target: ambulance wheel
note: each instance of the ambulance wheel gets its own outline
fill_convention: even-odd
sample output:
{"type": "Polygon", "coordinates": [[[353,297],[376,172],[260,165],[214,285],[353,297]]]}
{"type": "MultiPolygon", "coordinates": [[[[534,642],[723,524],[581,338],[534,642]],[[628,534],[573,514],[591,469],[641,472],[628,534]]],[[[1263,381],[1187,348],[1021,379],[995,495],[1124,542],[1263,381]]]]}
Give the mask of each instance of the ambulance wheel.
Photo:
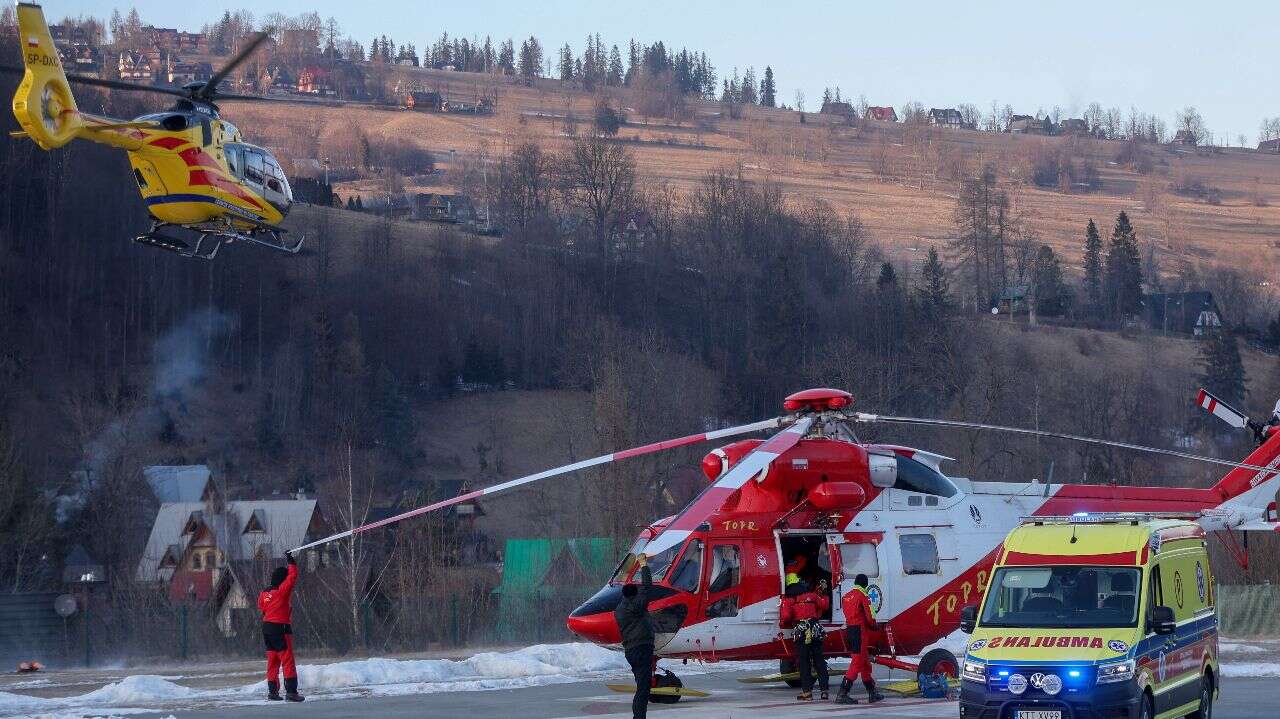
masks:
{"type": "Polygon", "coordinates": [[[1140,708],[1139,716],[1138,719],[1154,719],[1153,700],[1150,695],[1144,693],[1140,708]]]}
{"type": "Polygon", "coordinates": [[[1212,707],[1214,692],[1213,681],[1211,675],[1206,674],[1202,681],[1198,707],[1196,711],[1187,716],[1190,719],[1212,719],[1212,707]]]}
{"type": "MultiPolygon", "coordinates": [[[[794,673],[798,671],[797,663],[793,660],[787,659],[779,659],[779,673],[784,675],[794,673]]],[[[798,679],[786,679],[785,682],[788,687],[793,688],[801,688],[801,681],[798,679]]]]}
{"type": "Polygon", "coordinates": [[[919,674],[943,674],[951,678],[959,677],[959,666],[955,655],[943,648],[935,648],[926,653],[922,658],[919,664],[919,674]]]}
{"type": "MultiPolygon", "coordinates": [[[[654,687],[669,687],[680,688],[683,686],[681,681],[674,673],[659,673],[655,678],[654,687]]],[[[679,701],[681,697],[677,694],[673,695],[659,695],[651,694],[649,699],[650,703],[665,704],[673,704],[679,701]]]]}

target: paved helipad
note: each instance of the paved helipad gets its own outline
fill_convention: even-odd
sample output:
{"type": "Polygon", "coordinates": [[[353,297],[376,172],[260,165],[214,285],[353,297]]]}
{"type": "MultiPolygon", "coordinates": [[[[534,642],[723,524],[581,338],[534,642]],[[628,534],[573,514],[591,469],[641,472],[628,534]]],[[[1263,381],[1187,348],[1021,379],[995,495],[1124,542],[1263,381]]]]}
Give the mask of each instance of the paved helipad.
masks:
{"type": "MultiPolygon", "coordinates": [[[[544,719],[579,717],[626,719],[630,717],[630,697],[607,692],[599,682],[583,682],[517,689],[335,699],[286,706],[264,703],[198,711],[165,711],[178,717],[273,718],[293,715],[321,719],[331,717],[364,717],[382,719],[430,717],[544,719]]],[[[740,719],[744,717],[767,717],[839,719],[843,717],[866,719],[885,717],[958,717],[956,702],[913,699],[891,699],[873,706],[861,705],[851,706],[822,703],[801,704],[794,701],[795,691],[782,687],[747,686],[736,681],[743,671],[689,677],[689,685],[712,692],[711,698],[679,701],[676,705],[651,705],[649,716],[664,719],[740,719]]],[[[1275,679],[1226,679],[1215,714],[1222,719],[1274,719],[1275,679]]]]}

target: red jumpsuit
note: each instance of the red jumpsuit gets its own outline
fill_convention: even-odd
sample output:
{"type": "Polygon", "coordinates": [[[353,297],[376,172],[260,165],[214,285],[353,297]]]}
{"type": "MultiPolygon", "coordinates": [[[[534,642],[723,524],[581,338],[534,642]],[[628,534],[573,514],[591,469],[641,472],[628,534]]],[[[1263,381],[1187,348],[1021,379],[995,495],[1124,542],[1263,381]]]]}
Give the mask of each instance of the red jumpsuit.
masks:
{"type": "Polygon", "coordinates": [[[845,676],[849,681],[860,677],[865,682],[872,681],[872,668],[869,656],[870,632],[876,624],[868,595],[860,587],[856,586],[844,595],[842,605],[846,622],[851,662],[845,676]]]}
{"type": "Polygon", "coordinates": [[[277,588],[262,591],[258,599],[258,607],[263,615],[263,631],[267,660],[267,681],[272,682],[276,681],[277,673],[282,669],[286,683],[297,676],[293,647],[293,641],[291,625],[291,595],[297,579],[298,571],[297,565],[289,563],[286,577],[277,588]]]}

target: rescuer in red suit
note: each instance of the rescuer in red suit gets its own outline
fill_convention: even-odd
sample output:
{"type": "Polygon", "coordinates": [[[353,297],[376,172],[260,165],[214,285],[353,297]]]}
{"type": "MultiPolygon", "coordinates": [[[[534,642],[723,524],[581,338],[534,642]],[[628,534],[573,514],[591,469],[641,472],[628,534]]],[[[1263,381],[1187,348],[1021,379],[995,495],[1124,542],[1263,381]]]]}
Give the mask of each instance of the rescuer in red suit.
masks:
{"type": "Polygon", "coordinates": [[[854,580],[854,587],[841,599],[847,628],[848,647],[851,654],[851,663],[843,679],[836,698],[836,703],[857,703],[849,695],[854,679],[860,676],[868,694],[868,703],[876,703],[884,698],[876,689],[869,656],[870,634],[877,626],[867,590],[869,578],[864,574],[857,574],[854,580]]]}
{"type": "Polygon", "coordinates": [[[792,611],[795,622],[793,637],[803,692],[796,698],[802,701],[812,701],[813,676],[816,672],[822,700],[828,699],[829,677],[823,647],[825,634],[820,620],[830,605],[829,599],[825,596],[827,585],[826,580],[820,580],[815,590],[804,592],[795,597],[792,611]]]}
{"type": "Polygon", "coordinates": [[[268,698],[276,701],[284,699],[295,702],[302,702],[305,698],[298,693],[298,682],[293,647],[293,636],[291,624],[291,598],[298,574],[296,558],[286,551],[287,567],[276,567],[271,576],[270,587],[259,594],[258,606],[263,616],[263,636],[266,649],[268,698]],[[282,669],[286,693],[284,697],[280,696],[277,675],[282,669]]]}

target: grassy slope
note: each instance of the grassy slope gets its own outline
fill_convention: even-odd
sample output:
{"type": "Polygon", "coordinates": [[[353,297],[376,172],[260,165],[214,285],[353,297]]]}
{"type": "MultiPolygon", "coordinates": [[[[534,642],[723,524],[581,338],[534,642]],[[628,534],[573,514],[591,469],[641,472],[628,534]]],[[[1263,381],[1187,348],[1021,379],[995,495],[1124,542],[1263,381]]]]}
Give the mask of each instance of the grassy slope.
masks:
{"type": "MultiPolygon", "coordinates": [[[[1093,158],[1101,172],[1104,187],[1093,195],[1041,190],[1018,178],[1026,176],[1025,157],[1037,146],[1058,147],[1065,139],[991,134],[965,131],[935,131],[926,150],[898,124],[856,128],[829,125],[830,119],[810,114],[808,123],[800,126],[796,113],[749,107],[741,120],[717,119],[712,130],[628,113],[631,121],[618,135],[634,149],[642,176],[687,191],[710,169],[741,166],[749,176],[779,181],[794,197],[827,199],[840,213],[856,212],[899,261],[915,257],[950,236],[955,183],[929,168],[958,163],[972,167],[986,160],[996,161],[1008,175],[1016,204],[1042,239],[1077,263],[1084,221],[1093,216],[1106,230],[1117,211],[1129,210],[1142,238],[1156,241],[1166,269],[1183,262],[1218,263],[1242,268],[1274,266],[1280,234],[1280,156],[1235,150],[1209,155],[1163,147],[1150,148],[1156,169],[1146,177],[1114,163],[1119,142],[1081,141],[1082,152],[1093,158]],[[1193,176],[1222,192],[1221,205],[1169,193],[1168,185],[1193,176]],[[897,179],[883,181],[872,168],[886,165],[897,179]],[[1148,208],[1150,184],[1161,188],[1148,208]]],[[[571,112],[581,119],[591,117],[592,96],[545,80],[533,89],[505,81],[497,84],[499,112],[491,118],[343,108],[307,108],[304,114],[291,107],[230,106],[227,113],[254,139],[295,156],[315,156],[317,140],[328,154],[339,155],[355,127],[371,135],[430,149],[445,166],[452,151],[465,158],[480,152],[498,155],[519,139],[533,139],[552,149],[565,143],[564,122],[553,118],[571,112]]],[[[429,87],[442,87],[463,98],[473,94],[477,75],[396,68],[429,87]]],[[[718,112],[719,105],[697,105],[696,112],[718,112]]]]}

